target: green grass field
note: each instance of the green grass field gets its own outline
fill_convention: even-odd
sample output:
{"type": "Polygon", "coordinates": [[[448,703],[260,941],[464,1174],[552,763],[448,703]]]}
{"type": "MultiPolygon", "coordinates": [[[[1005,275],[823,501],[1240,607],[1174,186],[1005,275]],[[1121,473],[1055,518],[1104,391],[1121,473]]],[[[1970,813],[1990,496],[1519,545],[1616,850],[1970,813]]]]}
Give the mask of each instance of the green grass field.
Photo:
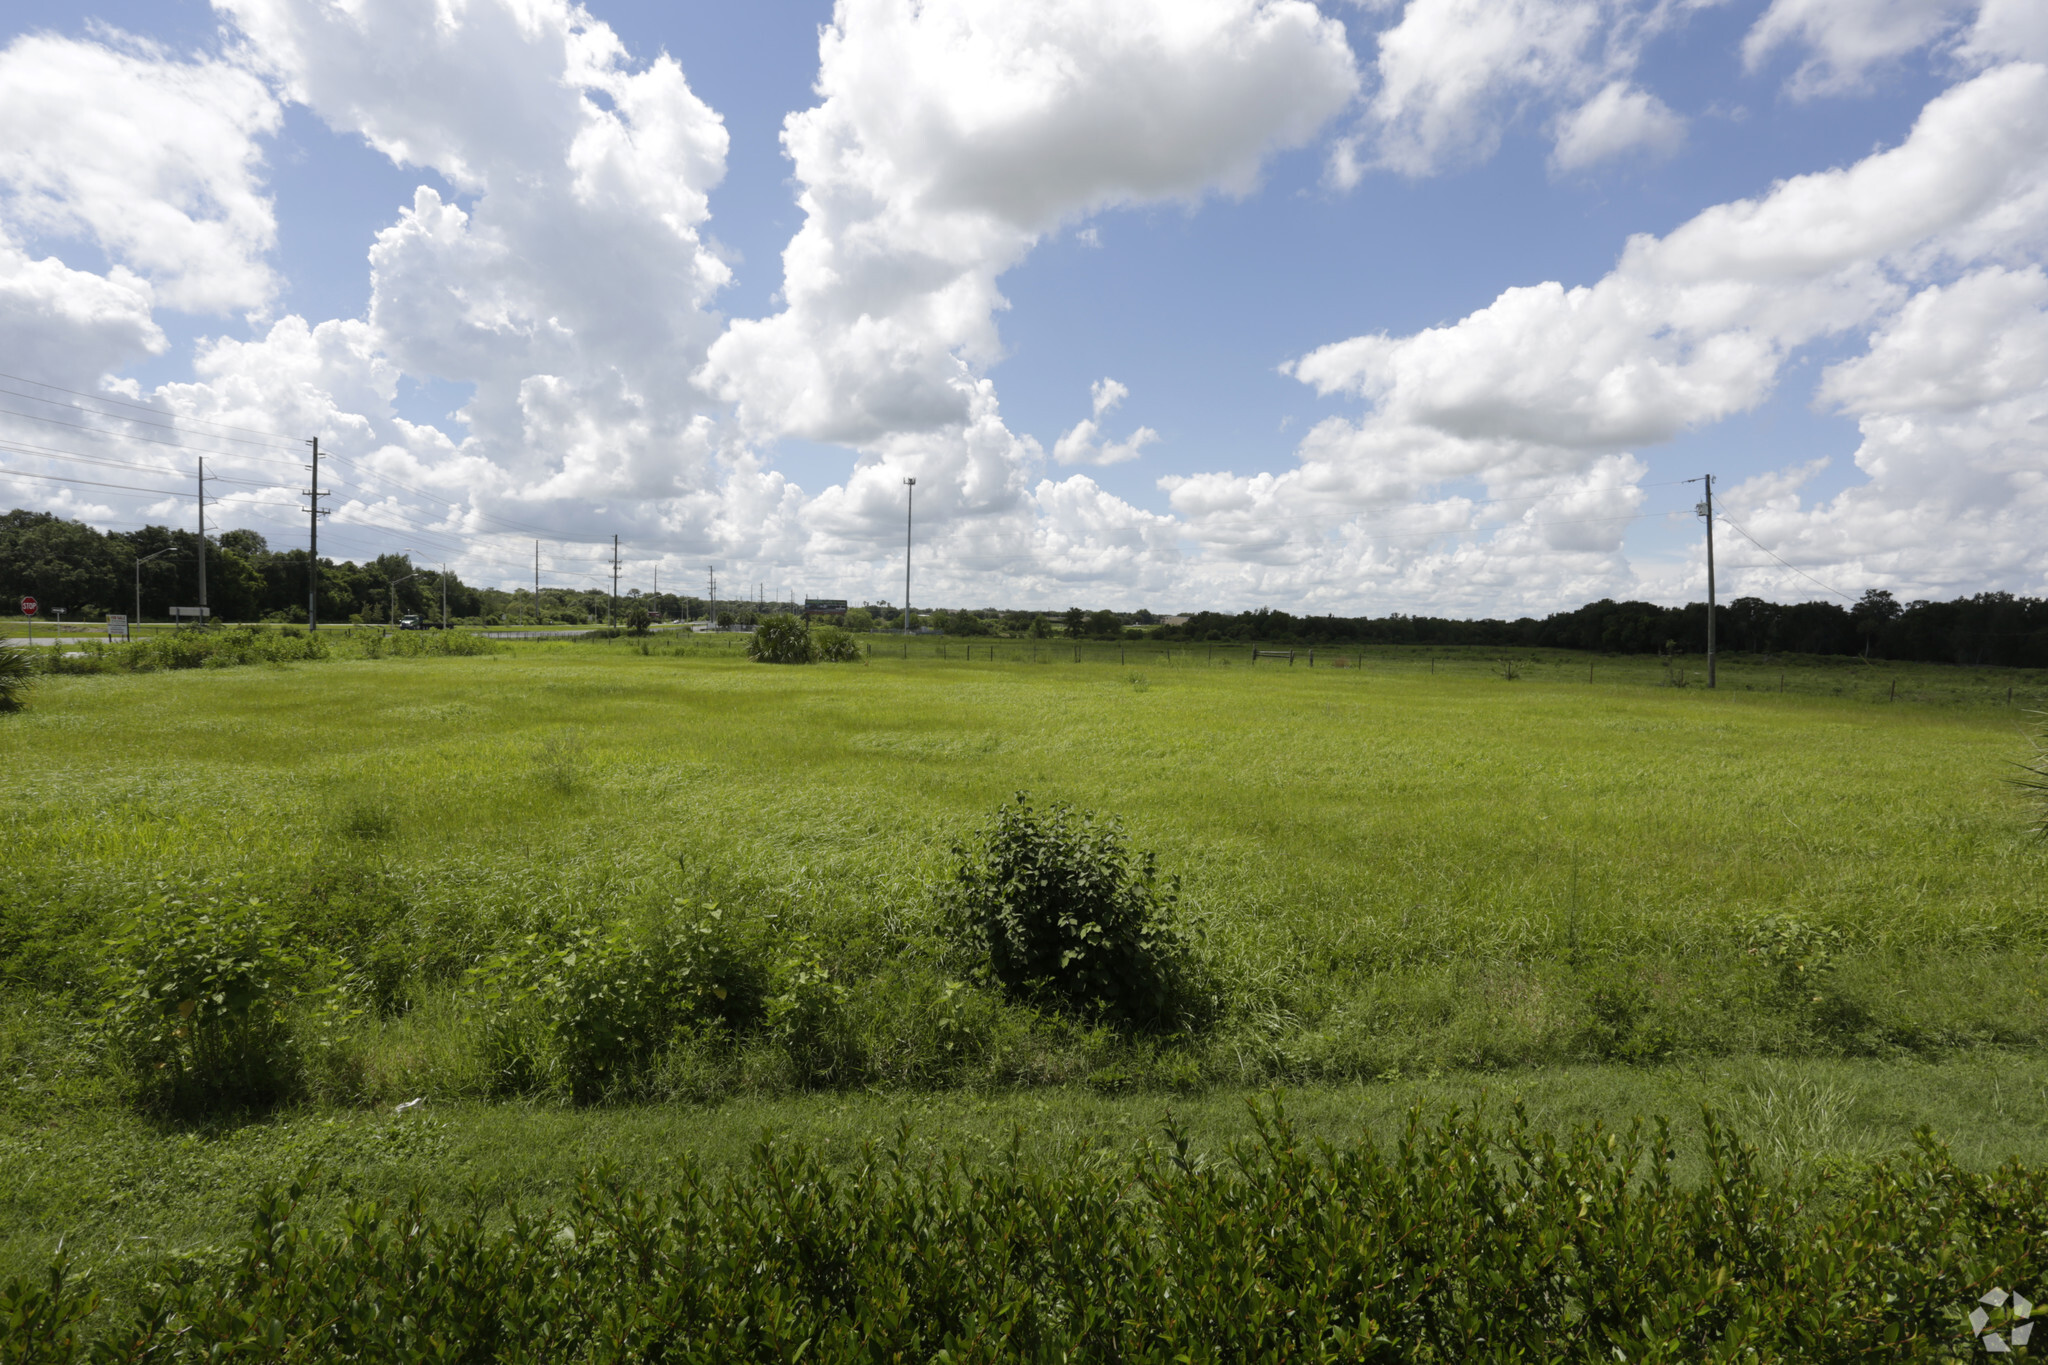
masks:
{"type": "Polygon", "coordinates": [[[681,1149],[730,1154],[767,1126],[846,1146],[908,1117],[931,1136],[990,1142],[1016,1123],[1041,1137],[1133,1142],[1173,1106],[1213,1143],[1241,1130],[1242,1095],[1283,1083],[1312,1127],[1383,1130],[1407,1103],[1520,1093],[1557,1120],[1727,1107],[1784,1160],[1861,1159],[1931,1122],[1970,1164],[2047,1157],[2040,987],[2048,854],[2010,777],[2044,687],[2038,674],[1729,659],[1714,693],[1654,661],[1519,655],[1510,681],[1496,652],[1369,652],[1246,665],[1241,652],[1053,644],[878,641],[865,664],[781,669],[745,663],[735,639],[520,642],[474,658],[392,658],[40,679],[28,711],[0,718],[2,1061],[11,1080],[0,1123],[0,1266],[30,1264],[63,1234],[116,1260],[225,1238],[260,1180],[322,1155],[346,1191],[486,1182],[503,1194],[546,1195],[600,1157],[652,1175],[681,1149]],[[660,913],[681,898],[813,953],[845,991],[845,1054],[827,1083],[801,1078],[770,1039],[679,1043],[611,1107],[574,1109],[546,1085],[507,1097],[481,1051],[465,972],[524,936],[660,913]],[[109,934],[163,888],[261,901],[376,982],[375,996],[301,1104],[255,1122],[179,1127],[132,1115],[92,1036],[109,934]],[[1018,790],[1111,814],[1181,882],[1181,905],[1222,1005],[1215,1023],[1191,1038],[1128,1038],[1001,1002],[947,954],[937,901],[961,842],[1018,790]],[[424,1094],[426,1110],[394,1120],[392,1105],[424,1094]]]}

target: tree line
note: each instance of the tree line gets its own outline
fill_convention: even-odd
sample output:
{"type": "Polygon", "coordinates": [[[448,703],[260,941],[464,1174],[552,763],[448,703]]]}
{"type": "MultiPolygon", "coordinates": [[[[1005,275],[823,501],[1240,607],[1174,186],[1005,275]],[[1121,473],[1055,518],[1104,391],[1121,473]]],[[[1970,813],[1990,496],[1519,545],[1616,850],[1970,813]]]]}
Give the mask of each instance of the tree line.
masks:
{"type": "MultiPolygon", "coordinates": [[[[1201,612],[1167,625],[1149,611],[940,610],[917,613],[917,623],[949,634],[1118,639],[1133,634],[1160,640],[1329,646],[1398,644],[1506,648],[1564,648],[1609,653],[1704,653],[1707,607],[1604,599],[1569,611],[1512,620],[1446,618],[1400,614],[1352,617],[1296,615],[1283,611],[1201,612]]],[[[1852,605],[1815,601],[1781,604],[1744,596],[1716,608],[1718,648],[1743,653],[1859,654],[1901,660],[2018,667],[2048,667],[2048,600],[1992,591],[1949,601],[1898,602],[1890,592],[1871,589],[1852,605]]],[[[162,526],[106,532],[47,513],[18,510],[0,514],[0,602],[34,595],[47,615],[83,621],[138,611],[143,619],[166,620],[172,605],[197,605],[198,536],[162,526]]],[[[207,541],[208,606],[222,621],[305,621],[310,561],[305,550],[272,550],[257,531],[231,530],[207,541]]],[[[442,606],[440,571],[402,554],[362,562],[319,560],[319,608],[322,621],[383,623],[410,613],[437,618],[442,606]]],[[[587,624],[606,620],[612,601],[601,588],[498,589],[469,585],[451,572],[445,582],[450,619],[482,623],[587,624]]],[[[620,599],[663,619],[700,619],[708,604],[695,596],[626,591],[620,599]]],[[[849,612],[846,625],[855,630],[898,627],[902,612],[879,603],[849,612]]],[[[769,603],[720,602],[720,618],[743,623],[779,607],[769,603]]]]}
{"type": "MultiPolygon", "coordinates": [[[[1899,602],[1888,590],[1869,590],[1853,605],[1816,601],[1781,604],[1746,596],[1716,607],[1716,647],[1725,652],[1860,655],[1898,660],[2015,667],[2048,667],[2048,600],[1992,591],[1949,601],[1899,602]]],[[[1705,653],[1707,608],[1700,602],[1668,607],[1646,602],[1604,600],[1539,618],[1469,620],[1395,614],[1384,617],[1297,616],[1267,609],[1231,614],[1204,612],[1150,633],[1156,638],[1198,641],[1271,641],[1309,645],[1385,644],[1572,649],[1618,654],[1705,653]]]]}
{"type": "MultiPolygon", "coordinates": [[[[111,612],[156,621],[168,619],[171,607],[198,605],[199,537],[193,531],[157,526],[106,532],[44,512],[16,510],[0,514],[0,604],[33,595],[43,617],[95,622],[111,612]]],[[[309,599],[309,556],[306,550],[272,550],[260,533],[242,528],[206,538],[207,606],[218,621],[304,623],[309,599]]],[[[439,567],[415,562],[409,555],[385,555],[362,562],[319,559],[319,615],[323,623],[388,623],[411,613],[438,620],[443,607],[443,581],[439,567]]],[[[605,620],[611,604],[608,591],[593,587],[511,591],[470,585],[451,571],[445,578],[447,614],[452,621],[582,625],[605,620]]],[[[693,613],[702,606],[692,597],[622,591],[621,598],[666,618],[693,613]]]]}

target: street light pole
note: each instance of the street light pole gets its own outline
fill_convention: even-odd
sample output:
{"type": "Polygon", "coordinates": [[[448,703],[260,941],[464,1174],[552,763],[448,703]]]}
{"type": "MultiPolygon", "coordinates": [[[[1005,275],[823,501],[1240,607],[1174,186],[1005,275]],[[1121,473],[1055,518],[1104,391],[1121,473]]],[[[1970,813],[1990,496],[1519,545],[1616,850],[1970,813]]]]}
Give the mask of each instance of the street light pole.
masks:
{"type": "Polygon", "coordinates": [[[142,621],[140,583],[140,567],[151,560],[174,552],[174,546],[137,559],[134,563],[135,581],[135,621],[138,626],[142,621]]]}
{"type": "Polygon", "coordinates": [[[911,578],[912,532],[914,505],[914,488],[917,481],[915,477],[905,477],[902,481],[907,490],[906,497],[906,542],[904,632],[907,636],[912,628],[911,603],[911,578]]]}

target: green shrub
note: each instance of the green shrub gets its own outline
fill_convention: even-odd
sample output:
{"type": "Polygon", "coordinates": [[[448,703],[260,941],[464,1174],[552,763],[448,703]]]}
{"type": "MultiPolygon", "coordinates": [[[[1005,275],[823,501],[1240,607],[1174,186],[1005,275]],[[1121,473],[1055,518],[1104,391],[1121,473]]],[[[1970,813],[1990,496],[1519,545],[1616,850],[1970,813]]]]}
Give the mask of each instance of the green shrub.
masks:
{"type": "MultiPolygon", "coordinates": [[[[2032,831],[2044,840],[2048,840],[2048,728],[2034,738],[2032,758],[2018,765],[2023,775],[2013,780],[2034,808],[2032,831]]],[[[0,698],[4,698],[4,680],[0,680],[0,698]]]]}
{"type": "Polygon", "coordinates": [[[776,993],[765,1002],[768,1032],[789,1060],[792,1081],[802,1087],[842,1084],[862,1080],[859,1046],[844,1009],[846,989],[833,979],[807,937],[800,937],[785,949],[776,974],[776,993]]]}
{"type": "Polygon", "coordinates": [[[35,662],[27,649],[0,645],[0,712],[11,712],[21,710],[25,704],[26,695],[35,682],[35,662]]]}
{"type": "Polygon", "coordinates": [[[139,1309],[94,1322],[91,1283],[63,1270],[0,1284],[0,1358],[27,1362],[334,1361],[1114,1361],[1134,1364],[1231,1361],[1814,1362],[1962,1359],[1984,1351],[1964,1313],[1995,1286],[2042,1296],[2048,1173],[2012,1165],[1988,1177],[1959,1168],[1932,1139],[1825,1189],[1817,1173],[1766,1175],[1756,1150],[1706,1116],[1704,1178],[1681,1185],[1670,1129],[1536,1131],[1519,1112],[1501,1124],[1455,1114],[1429,1125],[1416,1113],[1397,1142],[1305,1147],[1273,1107],[1225,1161],[1202,1161],[1180,1134],[1124,1159],[1077,1146],[1040,1160],[1014,1150],[993,1160],[897,1142],[843,1170],[800,1144],[763,1142],[742,1171],[714,1178],[685,1157],[672,1189],[649,1192],[601,1171],[547,1215],[436,1214],[425,1201],[361,1203],[326,1217],[298,1208],[304,1186],[265,1192],[243,1244],[226,1255],[164,1264],[139,1309]]]}
{"type": "Polygon", "coordinates": [[[1790,916],[1770,915],[1755,922],[1749,929],[1745,946],[1746,954],[1761,967],[1769,984],[1786,1000],[1814,1004],[1821,1003],[1843,942],[1841,933],[1831,928],[1811,926],[1790,916]]]}
{"type": "Polygon", "coordinates": [[[316,633],[287,633],[244,626],[236,627],[181,630],[138,638],[109,652],[108,657],[116,667],[139,671],[241,666],[256,663],[286,663],[329,658],[327,639],[316,633]]]}
{"type": "Polygon", "coordinates": [[[651,618],[646,608],[640,605],[635,605],[626,614],[626,629],[631,636],[642,636],[649,633],[651,618]]]}
{"type": "Polygon", "coordinates": [[[537,934],[474,969],[470,983],[500,1089],[517,1092],[563,1087],[578,1104],[634,1095],[656,1055],[685,1027],[710,1025],[734,1034],[758,1026],[768,1012],[768,973],[761,968],[759,949],[743,941],[716,906],[695,907],[679,902],[672,912],[648,924],[617,924],[605,931],[578,926],[553,942],[537,934]]]}
{"type": "Polygon", "coordinates": [[[225,1111],[263,1108],[290,1097],[301,1085],[304,1044],[294,1016],[330,1013],[339,1007],[330,982],[324,990],[313,983],[315,962],[295,946],[292,926],[274,919],[262,904],[232,893],[198,902],[164,894],[151,898],[112,944],[103,1025],[110,1052],[129,1078],[137,1102],[146,1110],[186,1117],[225,1111]]]}
{"type": "Polygon", "coordinates": [[[1057,802],[1040,813],[1021,792],[1014,803],[1002,805],[971,847],[957,847],[951,914],[956,935],[985,960],[988,972],[1014,998],[1125,1028],[1154,1030],[1190,1027],[1206,1018],[1194,962],[1175,920],[1178,879],[1160,879],[1153,853],[1131,854],[1119,824],[1057,802]]]}
{"type": "Polygon", "coordinates": [[[790,614],[776,614],[761,617],[747,643],[747,657],[752,661],[777,664],[806,664],[815,661],[816,653],[807,620],[790,614]]]}
{"type": "Polygon", "coordinates": [[[859,661],[861,657],[859,644],[849,632],[830,625],[818,628],[813,634],[813,650],[816,661],[830,663],[859,661]]]}

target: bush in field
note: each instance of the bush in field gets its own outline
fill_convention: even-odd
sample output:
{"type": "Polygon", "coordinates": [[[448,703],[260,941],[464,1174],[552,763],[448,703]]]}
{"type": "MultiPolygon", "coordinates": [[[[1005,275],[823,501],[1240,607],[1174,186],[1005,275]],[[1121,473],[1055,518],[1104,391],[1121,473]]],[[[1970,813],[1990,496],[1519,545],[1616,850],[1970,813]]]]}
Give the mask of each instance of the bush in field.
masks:
{"type": "Polygon", "coordinates": [[[859,661],[861,657],[859,644],[848,631],[829,625],[820,628],[813,633],[814,656],[817,661],[830,663],[859,661]]]}
{"type": "Polygon", "coordinates": [[[267,1107],[291,1096],[300,1087],[303,1049],[294,1018],[333,1005],[332,998],[308,987],[313,963],[292,946],[293,928],[275,920],[261,903],[231,896],[196,902],[168,895],[151,898],[112,944],[103,1025],[111,1054],[130,1079],[137,1102],[146,1110],[182,1116],[267,1107]]]}
{"type": "Polygon", "coordinates": [[[815,649],[807,621],[799,617],[785,613],[765,616],[759,619],[747,644],[747,657],[753,661],[777,664],[805,664],[815,661],[815,649]]]}
{"type": "Polygon", "coordinates": [[[1182,1134],[1123,1160],[1086,1148],[984,1160],[905,1142],[869,1151],[849,1169],[799,1144],[763,1141],[743,1170],[714,1176],[686,1157],[671,1189],[647,1190],[600,1172],[548,1216],[435,1212],[425,1201],[356,1203],[332,1221],[296,1207],[306,1188],[266,1191],[236,1251],[164,1265],[143,1307],[95,1321],[91,1281],[63,1269],[0,1283],[5,1359],[28,1361],[888,1361],[1524,1361],[1798,1361],[1818,1364],[1974,1358],[1990,1345],[1964,1313],[1995,1286],[2041,1296],[2048,1172],[2013,1165],[1987,1176],[1961,1168],[1930,1137],[1848,1179],[1766,1174],[1756,1150],[1706,1116],[1702,1173],[1685,1180],[1671,1130],[1547,1132],[1456,1115],[1428,1125],[1415,1113],[1398,1142],[1309,1146],[1270,1110],[1256,1136],[1216,1162],[1192,1157],[1182,1134]]]}
{"type": "Polygon", "coordinates": [[[26,695],[35,682],[34,661],[27,649],[0,645],[0,712],[18,711],[24,707],[26,695]]]}
{"type": "MultiPolygon", "coordinates": [[[[2033,832],[2048,841],[2048,728],[2043,733],[2034,738],[2034,753],[2031,760],[2020,764],[2023,775],[2014,780],[2024,795],[2032,801],[2035,813],[2032,825],[2033,832]]],[[[0,681],[0,695],[4,695],[4,681],[0,681]]]]}
{"type": "Polygon", "coordinates": [[[230,627],[218,629],[189,629],[142,637],[108,652],[105,657],[116,667],[139,671],[241,666],[256,663],[283,663],[325,659],[330,654],[324,636],[294,629],[264,630],[248,627],[230,627]]]}
{"type": "Polygon", "coordinates": [[[844,1009],[846,989],[834,980],[807,938],[800,938],[784,951],[776,975],[776,993],[766,1001],[766,1020],[770,1034],[789,1060],[792,1080],[805,1087],[857,1080],[860,1067],[859,1048],[844,1009]]]}
{"type": "Polygon", "coordinates": [[[645,606],[636,605],[628,611],[626,618],[626,629],[632,636],[643,636],[649,633],[651,618],[645,606]]]}
{"type": "Polygon", "coordinates": [[[682,906],[651,924],[618,924],[605,931],[580,926],[554,942],[536,935],[472,971],[471,984],[500,1088],[516,1092],[565,1087],[573,1101],[587,1103],[632,1095],[653,1057],[686,1026],[711,1026],[735,1033],[757,1026],[767,1013],[770,980],[759,957],[715,908],[682,906]]]}
{"type": "Polygon", "coordinates": [[[971,848],[955,847],[954,914],[956,931],[986,956],[988,972],[1014,997],[1127,1028],[1170,1029],[1198,1024],[1204,1014],[1192,958],[1174,920],[1178,881],[1159,878],[1153,853],[1131,854],[1119,824],[1057,802],[1041,813],[1019,792],[1015,804],[1003,804],[971,848]]]}

